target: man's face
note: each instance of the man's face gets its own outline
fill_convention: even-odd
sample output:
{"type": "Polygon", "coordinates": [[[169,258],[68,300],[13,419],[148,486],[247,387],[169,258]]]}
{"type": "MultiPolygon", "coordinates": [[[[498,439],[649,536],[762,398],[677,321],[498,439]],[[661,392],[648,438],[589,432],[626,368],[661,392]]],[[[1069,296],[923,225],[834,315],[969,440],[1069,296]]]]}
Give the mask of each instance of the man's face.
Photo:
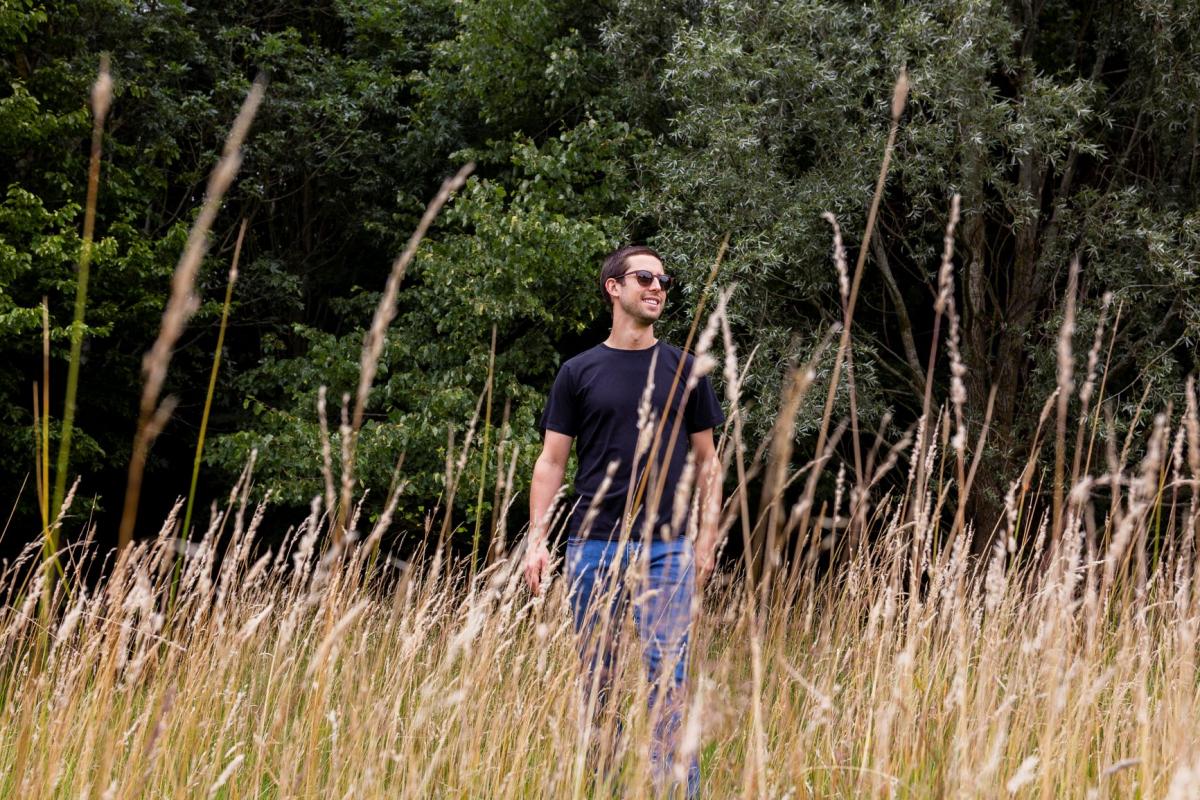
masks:
{"type": "Polygon", "coordinates": [[[633,272],[641,270],[657,275],[664,274],[663,264],[655,257],[648,254],[638,254],[627,258],[625,268],[625,275],[621,280],[610,281],[609,286],[615,288],[617,293],[613,301],[628,315],[634,319],[647,325],[653,324],[660,316],[666,300],[666,292],[662,289],[658,280],[653,280],[648,287],[642,287],[633,272]]]}

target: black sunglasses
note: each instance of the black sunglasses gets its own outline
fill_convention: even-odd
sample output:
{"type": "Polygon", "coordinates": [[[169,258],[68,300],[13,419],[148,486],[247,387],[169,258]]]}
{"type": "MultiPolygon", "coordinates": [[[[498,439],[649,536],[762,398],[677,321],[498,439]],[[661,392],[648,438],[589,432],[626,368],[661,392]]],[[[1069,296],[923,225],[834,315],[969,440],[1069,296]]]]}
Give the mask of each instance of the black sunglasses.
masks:
{"type": "Polygon", "coordinates": [[[653,273],[647,270],[633,270],[615,277],[618,281],[629,275],[634,276],[640,286],[648,289],[657,278],[659,285],[663,291],[667,291],[673,283],[674,279],[670,275],[653,273]]]}

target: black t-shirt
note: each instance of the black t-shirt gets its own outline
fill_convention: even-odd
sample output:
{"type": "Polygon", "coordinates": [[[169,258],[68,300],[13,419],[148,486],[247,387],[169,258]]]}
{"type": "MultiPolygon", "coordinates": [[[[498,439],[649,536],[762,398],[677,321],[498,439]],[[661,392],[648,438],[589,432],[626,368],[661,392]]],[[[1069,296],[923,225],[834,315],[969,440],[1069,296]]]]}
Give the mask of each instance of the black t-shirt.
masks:
{"type": "MultiPolygon", "coordinates": [[[[648,459],[644,454],[636,471],[631,467],[638,443],[639,407],[653,360],[652,421],[647,435],[651,440],[663,413],[676,370],[684,354],[679,348],[661,342],[642,350],[620,350],[600,344],[564,362],[557,376],[538,427],[574,437],[578,461],[573,512],[567,525],[571,537],[581,536],[581,528],[611,462],[618,462],[610,484],[596,510],[596,517],[586,533],[588,538],[605,539],[617,537],[628,497],[632,501],[648,459]]],[[[690,393],[685,389],[694,359],[688,354],[660,438],[654,465],[648,478],[631,531],[631,539],[640,539],[645,519],[645,509],[650,503],[665,459],[667,463],[667,475],[653,529],[655,539],[663,536],[662,528],[672,522],[675,489],[685,469],[690,434],[722,425],[725,418],[708,378],[702,378],[690,393]],[[669,460],[663,457],[682,405],[682,419],[669,460]]],[[[685,516],[674,535],[687,530],[685,516]]]]}

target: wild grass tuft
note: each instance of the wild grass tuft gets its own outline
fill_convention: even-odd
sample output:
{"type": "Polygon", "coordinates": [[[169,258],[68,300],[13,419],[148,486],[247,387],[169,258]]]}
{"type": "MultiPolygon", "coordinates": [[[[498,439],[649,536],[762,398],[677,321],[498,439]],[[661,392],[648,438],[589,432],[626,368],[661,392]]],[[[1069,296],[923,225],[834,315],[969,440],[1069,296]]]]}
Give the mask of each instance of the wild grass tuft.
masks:
{"type": "MultiPolygon", "coordinates": [[[[17,601],[23,566],[40,555],[32,546],[0,574],[0,707],[8,720],[0,753],[0,791],[7,796],[307,796],[472,797],[655,796],[647,767],[646,687],[634,646],[624,647],[617,704],[626,735],[617,741],[612,726],[593,731],[581,721],[576,652],[561,578],[541,600],[528,597],[515,557],[499,560],[470,579],[463,561],[370,562],[368,540],[349,528],[346,547],[323,548],[337,519],[319,509],[275,548],[255,548],[260,517],[247,503],[250,470],[186,560],[175,605],[168,604],[175,553],[174,525],[113,555],[82,541],[61,554],[70,570],[84,571],[96,559],[114,560],[105,584],[67,598],[61,585],[54,591],[48,653],[37,659],[33,606],[17,601]],[[583,742],[595,737],[615,754],[617,769],[595,786],[583,742]]],[[[821,576],[808,558],[784,559],[757,614],[769,622],[756,629],[740,576],[723,575],[698,607],[686,741],[700,753],[706,790],[714,797],[991,796],[1163,796],[1197,760],[1196,637],[1200,606],[1194,586],[1197,474],[1189,469],[1161,480],[1164,449],[1153,445],[1140,463],[1120,466],[1115,481],[1131,488],[1091,530],[1101,476],[1088,477],[1065,496],[1064,529],[1043,533],[1053,544],[1041,560],[1025,559],[1011,547],[1045,529],[1052,511],[1027,496],[981,561],[971,556],[962,532],[938,551],[939,514],[919,528],[905,520],[916,476],[865,511],[867,543],[821,576]],[[1187,496],[1162,533],[1169,543],[1141,580],[1128,548],[1145,538],[1161,488],[1187,496]],[[1087,557],[1091,534],[1110,551],[1087,557]]],[[[1186,419],[1160,424],[1152,436],[1161,443],[1196,427],[1194,398],[1186,419]]],[[[952,476],[953,448],[943,448],[930,474],[952,476]]],[[[808,544],[818,554],[842,545],[829,535],[808,544]]],[[[848,508],[830,509],[822,520],[845,519],[848,508]]],[[[935,477],[928,490],[934,499],[946,489],[935,477]]],[[[1198,458],[1186,443],[1183,462],[1198,458]]]]}

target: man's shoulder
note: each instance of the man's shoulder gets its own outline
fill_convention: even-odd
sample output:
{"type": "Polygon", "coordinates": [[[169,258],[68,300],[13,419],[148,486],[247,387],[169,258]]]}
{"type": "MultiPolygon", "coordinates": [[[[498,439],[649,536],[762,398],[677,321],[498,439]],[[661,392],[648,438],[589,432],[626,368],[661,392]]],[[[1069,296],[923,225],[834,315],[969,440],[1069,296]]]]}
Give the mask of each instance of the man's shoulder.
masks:
{"type": "Polygon", "coordinates": [[[560,369],[565,370],[569,372],[576,371],[593,364],[602,359],[605,351],[602,345],[598,344],[571,357],[564,361],[560,369]]]}
{"type": "Polygon", "coordinates": [[[694,359],[694,355],[690,352],[670,343],[660,340],[658,345],[660,350],[659,363],[663,366],[669,366],[673,369],[683,359],[689,366],[694,359]]]}

